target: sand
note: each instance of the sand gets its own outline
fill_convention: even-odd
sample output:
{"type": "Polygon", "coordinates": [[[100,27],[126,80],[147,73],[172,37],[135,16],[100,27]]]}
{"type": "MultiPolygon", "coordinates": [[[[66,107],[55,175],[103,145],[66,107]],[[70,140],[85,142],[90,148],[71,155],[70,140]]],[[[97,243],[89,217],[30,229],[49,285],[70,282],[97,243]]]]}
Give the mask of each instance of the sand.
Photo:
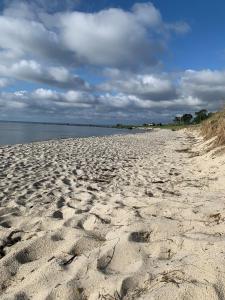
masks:
{"type": "Polygon", "coordinates": [[[151,132],[132,135],[95,138],[71,139],[2,147],[0,149],[1,164],[0,169],[0,299],[48,299],[87,299],[92,300],[161,299],[225,299],[225,156],[206,151],[206,146],[198,134],[184,131],[155,130],[151,132]]]}

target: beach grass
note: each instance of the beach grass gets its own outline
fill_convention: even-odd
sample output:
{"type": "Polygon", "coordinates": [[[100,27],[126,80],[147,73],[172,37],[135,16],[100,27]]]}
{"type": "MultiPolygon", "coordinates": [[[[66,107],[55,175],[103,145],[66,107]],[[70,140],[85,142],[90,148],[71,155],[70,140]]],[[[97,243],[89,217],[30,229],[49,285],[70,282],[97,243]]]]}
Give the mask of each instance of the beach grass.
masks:
{"type": "Polygon", "coordinates": [[[223,109],[223,110],[214,114],[213,115],[213,116],[208,119],[201,124],[201,132],[206,140],[208,140],[212,139],[212,141],[211,146],[215,148],[215,147],[224,146],[225,144],[225,109],[223,109]]]}

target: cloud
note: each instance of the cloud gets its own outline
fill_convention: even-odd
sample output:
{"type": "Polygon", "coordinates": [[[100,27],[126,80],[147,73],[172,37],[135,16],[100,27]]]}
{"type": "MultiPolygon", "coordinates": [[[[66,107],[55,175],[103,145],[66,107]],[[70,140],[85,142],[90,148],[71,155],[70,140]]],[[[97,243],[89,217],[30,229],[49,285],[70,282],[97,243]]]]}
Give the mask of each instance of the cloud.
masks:
{"type": "Polygon", "coordinates": [[[15,16],[18,16],[18,12],[20,13],[22,7],[25,11],[31,10],[35,10],[42,11],[50,13],[54,13],[60,11],[67,11],[71,10],[75,8],[80,4],[80,0],[53,0],[49,1],[43,0],[24,0],[20,1],[16,0],[6,0],[4,1],[5,7],[7,12],[11,14],[15,14],[15,16]]]}
{"type": "MultiPolygon", "coordinates": [[[[146,64],[151,67],[158,63],[159,55],[164,49],[167,39],[165,36],[173,31],[178,32],[178,24],[167,24],[163,22],[160,12],[155,7],[151,2],[135,4],[130,11],[125,11],[121,9],[112,8],[95,13],[72,12],[59,14],[59,23],[61,30],[60,34],[63,41],[67,48],[74,52],[81,63],[86,63],[94,65],[127,68],[137,67],[146,64]]],[[[184,22],[181,27],[184,28],[185,24],[184,22]]]]}
{"type": "Polygon", "coordinates": [[[114,75],[112,72],[113,79],[109,80],[105,83],[100,85],[99,88],[103,90],[109,92],[111,91],[119,93],[118,92],[135,95],[142,99],[146,99],[155,101],[168,99],[174,99],[178,96],[176,88],[172,81],[170,80],[168,75],[141,74],[137,75],[121,73],[119,72],[116,74],[114,69],[114,75]]]}
{"type": "Polygon", "coordinates": [[[36,100],[39,106],[40,100],[48,104],[51,104],[52,107],[56,106],[57,107],[65,107],[72,108],[76,107],[81,108],[86,108],[91,106],[95,104],[96,98],[90,93],[79,91],[70,90],[66,92],[58,92],[53,90],[40,88],[32,92],[30,95],[31,98],[36,100]]]}
{"type": "Polygon", "coordinates": [[[76,120],[93,118],[90,113],[93,111],[96,101],[95,96],[89,93],[80,91],[75,91],[71,90],[67,92],[59,92],[54,90],[41,88],[30,92],[24,90],[12,92],[4,92],[0,93],[0,106],[1,110],[0,115],[7,119],[13,116],[20,119],[21,118],[32,121],[36,120],[37,121],[41,119],[59,121],[64,121],[69,119],[76,120]]]}
{"type": "Polygon", "coordinates": [[[176,22],[172,24],[166,24],[167,29],[170,30],[171,30],[177,33],[178,34],[184,34],[188,33],[191,29],[190,25],[188,23],[184,22],[176,22]]]}
{"type": "Polygon", "coordinates": [[[106,107],[108,102],[108,109],[111,111],[115,110],[124,111],[131,115],[142,112],[143,116],[147,116],[150,112],[158,116],[158,120],[164,115],[170,116],[170,120],[175,113],[184,113],[188,112],[193,113],[198,110],[205,108],[212,112],[219,109],[224,105],[225,99],[225,71],[211,70],[203,70],[199,71],[191,70],[187,70],[178,74],[174,73],[164,73],[159,75],[155,74],[146,74],[132,75],[129,73],[125,73],[115,69],[109,69],[104,73],[110,79],[98,87],[105,93],[100,96],[101,101],[106,107]]]}
{"type": "Polygon", "coordinates": [[[139,22],[145,25],[153,27],[160,26],[162,25],[162,18],[160,13],[151,2],[146,2],[148,3],[137,3],[133,5],[132,10],[132,11],[137,22],[139,22]]]}
{"type": "Polygon", "coordinates": [[[70,90],[66,92],[60,92],[53,90],[40,88],[31,92],[23,91],[19,91],[12,93],[1,93],[0,96],[1,101],[5,101],[6,105],[2,111],[7,110],[17,111],[19,110],[24,113],[30,112],[28,113],[35,116],[39,115],[49,117],[54,113],[54,115],[64,119],[71,115],[75,119],[79,118],[83,120],[89,119],[94,120],[93,118],[100,115],[105,118],[110,122],[116,122],[113,119],[116,114],[117,118],[123,117],[123,121],[129,121],[133,118],[142,120],[146,120],[146,118],[152,118],[153,115],[162,121],[162,116],[166,115],[171,117],[178,112],[184,112],[191,111],[193,108],[200,109],[204,103],[199,98],[195,98],[191,96],[185,97],[182,94],[179,98],[159,100],[144,99],[135,95],[122,93],[112,94],[111,93],[97,94],[81,91],[70,90]]]}
{"type": "Polygon", "coordinates": [[[208,70],[199,70],[201,71],[189,70],[185,71],[183,75],[180,80],[180,88],[185,96],[190,95],[197,98],[201,99],[209,109],[217,109],[224,104],[225,98],[225,71],[212,70],[206,69],[208,70]]]}
{"type": "Polygon", "coordinates": [[[80,90],[86,90],[90,89],[90,85],[79,77],[69,72],[66,68],[62,67],[44,67],[40,64],[33,60],[20,60],[20,61],[9,66],[5,65],[0,65],[0,75],[6,76],[20,80],[30,81],[50,85],[61,88],[66,89],[74,89],[76,88],[80,90]]]}
{"type": "MultiPolygon", "coordinates": [[[[161,75],[151,74],[141,74],[134,76],[129,79],[129,74],[124,74],[125,78],[122,77],[122,73],[114,70],[111,74],[113,79],[108,83],[97,88],[94,94],[92,90],[77,90],[71,89],[67,91],[59,91],[40,88],[30,92],[26,91],[17,91],[9,93],[5,92],[0,93],[0,100],[1,112],[9,115],[13,112],[20,112],[24,115],[28,115],[33,118],[46,117],[46,120],[72,120],[78,122],[87,122],[92,123],[103,120],[107,123],[126,122],[136,121],[136,122],[172,120],[174,115],[188,112],[192,113],[203,108],[214,110],[218,109],[220,104],[220,99],[225,100],[224,91],[225,75],[225,71],[214,71],[206,70],[198,71],[188,70],[179,74],[165,74],[161,75]],[[169,80],[169,78],[175,78],[175,80],[169,80]]],[[[63,80],[67,78],[67,72],[62,70],[56,70],[52,70],[58,80],[63,80]]]]}
{"type": "Polygon", "coordinates": [[[90,13],[73,10],[78,1],[40,0],[26,1],[7,1],[7,7],[0,16],[0,87],[5,88],[10,82],[15,82],[17,86],[23,81],[23,89],[27,82],[35,82],[40,87],[32,91],[21,90],[12,92],[0,92],[0,110],[9,115],[14,111],[26,116],[52,118],[64,120],[76,118],[93,121],[121,119],[125,121],[169,118],[179,112],[190,112],[202,108],[216,109],[221,100],[225,100],[225,71],[201,70],[203,71],[187,70],[179,74],[162,72],[162,55],[168,46],[172,34],[184,34],[190,31],[189,25],[183,21],[171,23],[165,22],[159,10],[150,2],[136,4],[129,10],[110,8],[90,13]],[[83,74],[87,79],[98,83],[94,86],[76,74],[83,74]],[[95,77],[96,73],[100,78],[101,84],[95,77]]]}
{"type": "MultiPolygon", "coordinates": [[[[0,26],[1,30],[0,43],[3,51],[6,51],[21,59],[32,59],[40,61],[40,59],[53,63],[74,66],[84,65],[105,66],[125,68],[130,68],[139,67],[144,65],[153,66],[159,64],[159,57],[168,41],[167,36],[172,32],[177,32],[177,24],[168,24],[163,21],[160,12],[156,9],[152,3],[135,4],[130,11],[114,8],[104,10],[94,13],[89,13],[74,11],[65,11],[55,14],[51,14],[35,9],[31,2],[27,1],[20,2],[13,2],[3,13],[0,17],[0,26]]],[[[45,1],[35,1],[36,4],[41,3],[45,3],[45,1]]],[[[59,0],[55,6],[59,5],[59,0]]]]}
{"type": "Polygon", "coordinates": [[[0,94],[0,101],[1,115],[2,113],[6,113],[12,111],[14,111],[13,112],[18,110],[19,109],[23,110],[26,106],[26,104],[24,100],[24,98],[21,102],[19,98],[19,92],[17,96],[16,97],[16,93],[7,93],[3,92],[1,93],[0,94]]]}
{"type": "Polygon", "coordinates": [[[1,52],[4,52],[5,56],[9,55],[15,59],[27,57],[41,59],[49,63],[53,62],[62,64],[71,63],[72,59],[71,54],[65,49],[61,43],[57,34],[53,31],[47,30],[44,25],[39,22],[8,16],[0,16],[0,23],[1,33],[0,38],[1,52]]]}
{"type": "Polygon", "coordinates": [[[0,88],[3,88],[9,85],[10,83],[10,81],[8,79],[4,78],[0,78],[0,88]]]}
{"type": "Polygon", "coordinates": [[[118,111],[124,111],[128,113],[133,113],[142,112],[142,117],[145,118],[149,113],[153,113],[158,114],[158,119],[161,114],[167,112],[171,117],[174,113],[174,111],[185,112],[190,111],[194,108],[199,109],[201,108],[203,104],[201,100],[197,98],[193,98],[192,96],[185,97],[181,96],[179,98],[168,100],[167,99],[159,101],[147,100],[142,99],[134,95],[129,95],[121,93],[114,95],[108,93],[100,96],[100,103],[103,105],[99,108],[112,111],[120,110],[118,111]]]}
{"type": "Polygon", "coordinates": [[[60,15],[60,21],[62,28],[61,36],[64,44],[72,51],[75,53],[81,64],[89,64],[98,66],[131,67],[139,65],[145,62],[151,65],[157,64],[156,51],[162,51],[162,45],[157,41],[152,41],[148,38],[146,29],[144,24],[140,23],[136,18],[134,14],[118,9],[109,9],[98,13],[90,14],[75,12],[60,15]]]}

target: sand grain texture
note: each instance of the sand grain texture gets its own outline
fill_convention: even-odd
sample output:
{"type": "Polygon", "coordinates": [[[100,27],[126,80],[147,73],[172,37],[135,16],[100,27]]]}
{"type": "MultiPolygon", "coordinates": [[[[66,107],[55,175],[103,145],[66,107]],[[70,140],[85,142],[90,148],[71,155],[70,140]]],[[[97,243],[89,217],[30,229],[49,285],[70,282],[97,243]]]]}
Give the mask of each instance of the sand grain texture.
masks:
{"type": "Polygon", "coordinates": [[[0,172],[0,299],[44,299],[48,300],[63,299],[115,300],[138,299],[172,299],[225,299],[225,184],[225,158],[205,152],[201,139],[197,134],[180,131],[155,130],[154,132],[132,135],[95,138],[73,139],[3,147],[0,150],[1,163],[0,172]]]}

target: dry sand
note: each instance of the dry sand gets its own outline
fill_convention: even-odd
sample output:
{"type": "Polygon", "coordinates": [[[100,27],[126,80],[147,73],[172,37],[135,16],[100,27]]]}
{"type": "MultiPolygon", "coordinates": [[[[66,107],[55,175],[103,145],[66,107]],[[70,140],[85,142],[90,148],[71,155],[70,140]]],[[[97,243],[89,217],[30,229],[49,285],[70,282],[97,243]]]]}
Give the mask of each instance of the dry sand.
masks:
{"type": "Polygon", "coordinates": [[[0,218],[0,299],[15,299],[19,300],[34,299],[75,299],[103,300],[148,299],[170,300],[181,299],[225,299],[225,158],[204,151],[204,146],[200,138],[194,133],[176,132],[165,130],[156,130],[152,132],[132,135],[95,138],[71,139],[5,147],[0,148],[0,197],[1,201],[0,218]]]}

